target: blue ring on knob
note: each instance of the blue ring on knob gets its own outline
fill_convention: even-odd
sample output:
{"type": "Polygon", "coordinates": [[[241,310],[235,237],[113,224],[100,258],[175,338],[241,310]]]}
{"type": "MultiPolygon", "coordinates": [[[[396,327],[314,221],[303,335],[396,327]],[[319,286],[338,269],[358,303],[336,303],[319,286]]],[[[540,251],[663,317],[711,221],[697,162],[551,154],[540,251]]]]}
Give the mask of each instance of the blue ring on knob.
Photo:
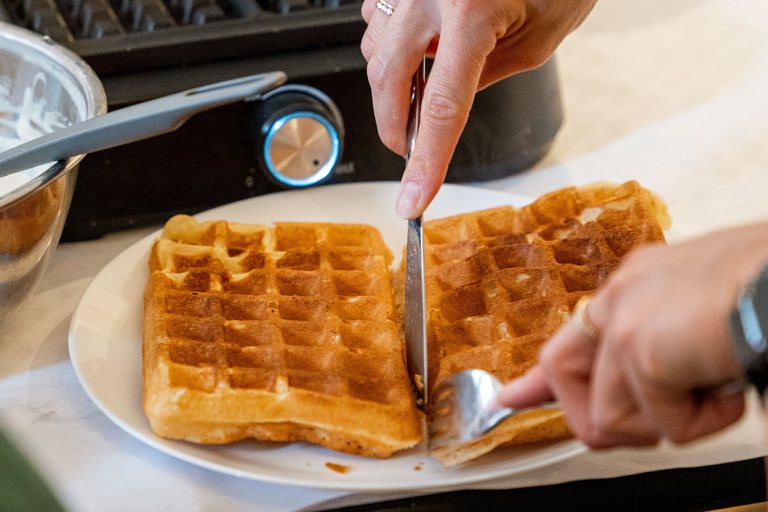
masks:
{"type": "Polygon", "coordinates": [[[280,182],[287,185],[295,187],[301,187],[315,184],[326,178],[331,172],[339,157],[340,149],[340,141],[338,133],[331,123],[324,117],[314,112],[306,111],[297,111],[282,117],[272,124],[267,134],[264,145],[264,160],[270,173],[280,182]],[[323,125],[330,135],[332,145],[330,157],[318,171],[310,177],[302,179],[294,179],[283,175],[276,168],[270,156],[270,149],[272,141],[277,132],[288,122],[296,118],[308,118],[316,121],[323,125]]]}

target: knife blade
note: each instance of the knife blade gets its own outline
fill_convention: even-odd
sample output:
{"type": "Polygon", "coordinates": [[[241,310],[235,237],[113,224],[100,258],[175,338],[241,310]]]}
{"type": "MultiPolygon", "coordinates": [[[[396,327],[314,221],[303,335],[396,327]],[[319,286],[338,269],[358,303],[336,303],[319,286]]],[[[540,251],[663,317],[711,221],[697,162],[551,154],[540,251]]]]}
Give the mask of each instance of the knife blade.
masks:
{"type": "MultiPolygon", "coordinates": [[[[428,403],[427,388],[426,304],[425,299],[422,216],[408,220],[406,255],[405,310],[405,328],[406,350],[408,371],[417,394],[417,403],[424,409],[428,403]]],[[[411,93],[411,101],[407,131],[407,140],[406,167],[418,134],[425,77],[425,66],[423,60],[413,78],[411,93]]]]}

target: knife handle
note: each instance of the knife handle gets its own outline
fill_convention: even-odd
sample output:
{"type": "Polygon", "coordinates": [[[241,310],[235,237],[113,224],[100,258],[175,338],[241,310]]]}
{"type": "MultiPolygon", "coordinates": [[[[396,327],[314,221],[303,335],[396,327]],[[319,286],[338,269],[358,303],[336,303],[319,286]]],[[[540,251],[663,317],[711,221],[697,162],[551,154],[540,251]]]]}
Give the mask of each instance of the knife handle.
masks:
{"type": "Polygon", "coordinates": [[[412,80],[411,93],[411,101],[408,122],[406,137],[407,137],[406,166],[407,166],[411,153],[415,146],[417,136],[420,124],[421,108],[423,96],[425,79],[425,57],[420,64],[412,80]]]}

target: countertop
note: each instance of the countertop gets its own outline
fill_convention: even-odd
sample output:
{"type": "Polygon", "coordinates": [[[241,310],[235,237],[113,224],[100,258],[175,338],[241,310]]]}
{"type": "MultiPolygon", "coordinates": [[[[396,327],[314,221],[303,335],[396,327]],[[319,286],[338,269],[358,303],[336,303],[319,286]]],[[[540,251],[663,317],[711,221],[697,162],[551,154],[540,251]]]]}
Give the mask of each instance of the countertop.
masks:
{"type": "MultiPolygon", "coordinates": [[[[586,23],[566,40],[556,54],[566,115],[564,124],[549,154],[531,170],[497,181],[469,185],[532,197],[569,184],[636,179],[665,198],[675,223],[667,235],[670,244],[721,228],[768,218],[768,4],[762,0],[601,0],[586,23]]],[[[158,227],[116,233],[99,240],[61,244],[38,290],[19,312],[0,325],[0,425],[25,451],[71,511],[174,510],[261,510],[277,512],[326,508],[401,498],[404,494],[360,494],[266,483],[211,471],[166,455],[127,434],[95,406],[78,382],[67,349],[69,322],[82,294],[101,269],[115,257],[158,227]]],[[[585,480],[611,479],[697,467],[747,467],[739,464],[765,455],[763,416],[756,397],[751,396],[749,412],[739,423],[721,433],[691,445],[676,447],[665,444],[653,449],[590,452],[510,478],[484,482],[470,487],[492,489],[533,489],[543,485],[573,485],[585,480]]]]}

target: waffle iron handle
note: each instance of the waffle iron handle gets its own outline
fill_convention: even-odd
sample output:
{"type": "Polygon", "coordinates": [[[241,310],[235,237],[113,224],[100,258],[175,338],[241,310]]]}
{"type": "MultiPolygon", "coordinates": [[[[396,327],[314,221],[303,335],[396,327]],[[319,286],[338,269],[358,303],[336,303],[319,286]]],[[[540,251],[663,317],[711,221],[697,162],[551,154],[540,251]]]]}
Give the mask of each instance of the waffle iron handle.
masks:
{"type": "Polygon", "coordinates": [[[189,90],[130,106],[62,128],[0,153],[0,177],[48,163],[149,138],[176,130],[194,114],[241,100],[253,100],[284,83],[287,76],[282,72],[271,72],[217,83],[189,90]]]}

